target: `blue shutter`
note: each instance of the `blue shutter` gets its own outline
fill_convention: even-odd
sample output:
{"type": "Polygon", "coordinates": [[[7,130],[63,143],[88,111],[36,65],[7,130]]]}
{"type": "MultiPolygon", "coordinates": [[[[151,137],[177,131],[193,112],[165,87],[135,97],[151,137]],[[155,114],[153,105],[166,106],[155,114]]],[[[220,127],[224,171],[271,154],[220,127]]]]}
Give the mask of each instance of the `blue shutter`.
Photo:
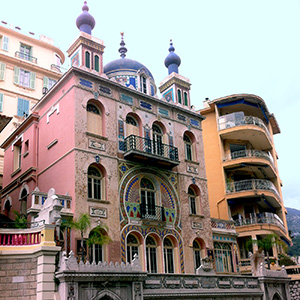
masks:
{"type": "Polygon", "coordinates": [[[18,98],[18,102],[17,113],[18,116],[23,117],[23,113],[24,111],[23,106],[24,100],[20,98],[18,98]]]}
{"type": "Polygon", "coordinates": [[[17,115],[21,117],[27,117],[29,113],[29,101],[21,98],[18,98],[18,102],[17,115]]]}
{"type": "Polygon", "coordinates": [[[29,101],[27,100],[23,100],[24,102],[23,103],[24,111],[23,115],[25,115],[27,117],[29,114],[29,101]]]}
{"type": "Polygon", "coordinates": [[[3,95],[4,94],[0,93],[0,112],[3,112],[3,95]]]}

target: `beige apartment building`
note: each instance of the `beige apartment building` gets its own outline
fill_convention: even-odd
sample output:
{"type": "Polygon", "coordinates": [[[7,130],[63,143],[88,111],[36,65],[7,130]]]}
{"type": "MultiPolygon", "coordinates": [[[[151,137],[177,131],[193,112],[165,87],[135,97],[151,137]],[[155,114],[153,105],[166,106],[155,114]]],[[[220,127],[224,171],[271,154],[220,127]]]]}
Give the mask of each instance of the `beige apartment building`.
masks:
{"type": "MultiPolygon", "coordinates": [[[[258,96],[249,94],[237,94],[213,100],[205,99],[204,108],[199,112],[207,118],[203,121],[203,137],[211,217],[229,222],[234,222],[240,263],[240,272],[246,272],[251,271],[248,245],[247,240],[252,239],[255,248],[257,242],[270,234],[275,234],[284,242],[288,244],[291,242],[288,232],[286,220],[286,210],[283,202],[281,188],[282,183],[279,176],[277,164],[277,155],[274,144],[273,135],[281,132],[274,115],[270,113],[264,100],[258,96]]],[[[282,251],[282,247],[274,244],[273,249],[268,252],[273,262],[278,263],[278,254],[282,251]]],[[[214,247],[215,253],[223,250],[214,234],[214,247]]],[[[219,262],[224,265],[229,264],[231,260],[219,262]]],[[[230,271],[230,265],[226,265],[225,270],[230,271]]],[[[224,235],[229,232],[224,227],[224,235]]],[[[218,262],[216,257],[216,266],[218,269],[218,262]]],[[[235,234],[231,231],[231,236],[235,234]]]]}
{"type": "MultiPolygon", "coordinates": [[[[64,53],[58,48],[54,46],[52,39],[42,35],[37,38],[33,32],[23,33],[20,27],[13,27],[2,21],[0,28],[0,114],[3,116],[12,117],[12,120],[0,134],[0,144],[14,131],[29,113],[31,108],[55,83],[63,74],[61,65],[64,63],[65,59],[64,53]]],[[[3,160],[3,151],[1,148],[0,153],[0,185],[2,188],[3,160]]]]}

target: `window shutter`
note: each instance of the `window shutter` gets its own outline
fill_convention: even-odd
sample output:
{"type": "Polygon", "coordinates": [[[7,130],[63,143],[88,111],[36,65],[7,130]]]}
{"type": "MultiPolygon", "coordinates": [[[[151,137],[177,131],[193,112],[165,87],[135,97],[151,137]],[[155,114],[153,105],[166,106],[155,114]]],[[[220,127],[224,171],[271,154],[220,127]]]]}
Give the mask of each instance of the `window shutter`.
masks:
{"type": "Polygon", "coordinates": [[[4,80],[5,69],[6,65],[5,63],[0,63],[0,80],[4,80]]]}
{"type": "Polygon", "coordinates": [[[35,82],[36,74],[34,72],[30,72],[30,87],[31,89],[35,89],[35,82]]]}
{"type": "Polygon", "coordinates": [[[3,95],[4,94],[0,93],[0,112],[3,112],[3,95]]]}
{"type": "Polygon", "coordinates": [[[23,112],[24,112],[23,106],[24,100],[20,98],[18,98],[18,102],[17,115],[21,117],[23,116],[23,112]]]}
{"type": "Polygon", "coordinates": [[[9,38],[5,36],[3,38],[3,47],[2,45],[3,50],[8,51],[9,42],[9,38]]]}
{"type": "Polygon", "coordinates": [[[14,82],[15,84],[19,84],[20,72],[20,68],[16,67],[14,67],[14,82]]]}
{"type": "Polygon", "coordinates": [[[29,114],[29,101],[27,100],[23,100],[24,115],[28,116],[29,114]]]}
{"type": "Polygon", "coordinates": [[[48,88],[49,82],[49,78],[45,76],[44,75],[43,82],[43,87],[44,87],[48,88]]]}

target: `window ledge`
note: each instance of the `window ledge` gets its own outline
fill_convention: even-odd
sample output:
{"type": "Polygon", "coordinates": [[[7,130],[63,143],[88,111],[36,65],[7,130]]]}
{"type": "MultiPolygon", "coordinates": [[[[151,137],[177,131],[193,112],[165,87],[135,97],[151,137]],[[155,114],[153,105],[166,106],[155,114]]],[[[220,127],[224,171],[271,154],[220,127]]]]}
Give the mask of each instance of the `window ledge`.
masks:
{"type": "Polygon", "coordinates": [[[21,171],[21,168],[20,167],[18,168],[12,173],[11,172],[11,177],[15,176],[15,175],[21,171]]]}
{"type": "Polygon", "coordinates": [[[104,140],[108,140],[108,138],[94,133],[88,132],[86,132],[86,135],[98,138],[104,140]]]}
{"type": "Polygon", "coordinates": [[[204,218],[204,215],[196,214],[191,214],[190,212],[189,216],[192,217],[197,217],[204,218]]]}
{"type": "Polygon", "coordinates": [[[199,162],[194,161],[185,159],[186,164],[187,163],[191,163],[194,164],[199,165],[199,162]]]}
{"type": "Polygon", "coordinates": [[[101,200],[89,198],[88,197],[87,201],[92,202],[106,204],[110,204],[110,201],[105,200],[101,200]]]}
{"type": "Polygon", "coordinates": [[[24,159],[27,155],[28,157],[29,152],[30,151],[26,151],[23,155],[24,159]]]}

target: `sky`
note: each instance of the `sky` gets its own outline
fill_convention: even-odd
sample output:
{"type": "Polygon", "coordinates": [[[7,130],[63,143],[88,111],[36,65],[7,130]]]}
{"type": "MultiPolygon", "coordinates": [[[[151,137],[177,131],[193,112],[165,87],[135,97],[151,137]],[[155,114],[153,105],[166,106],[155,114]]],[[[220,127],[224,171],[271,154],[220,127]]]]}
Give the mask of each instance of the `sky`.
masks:
{"type": "MultiPolygon", "coordinates": [[[[299,139],[300,105],[300,0],[168,0],[153,0],[149,1],[131,0],[126,2],[122,0],[88,0],[89,11],[97,21],[91,35],[104,41],[105,50],[103,58],[104,64],[119,58],[120,32],[124,32],[124,38],[128,51],[126,57],[137,60],[148,68],[153,75],[157,86],[168,74],[163,62],[168,53],[169,43],[172,38],[175,51],[181,58],[180,74],[190,79],[191,85],[191,102],[198,109],[203,108],[203,101],[207,96],[211,100],[231,94],[242,93],[255,94],[263,98],[267,105],[269,112],[274,113],[282,133],[274,136],[278,159],[279,173],[283,184],[282,189],[285,206],[300,209],[300,143],[299,139]]],[[[33,0],[0,0],[0,20],[21,28],[22,33],[34,32],[37,39],[41,34],[54,39],[54,44],[66,54],[65,68],[70,66],[66,51],[79,34],[75,19],[82,13],[83,0],[53,0],[49,1],[33,0]]]]}

